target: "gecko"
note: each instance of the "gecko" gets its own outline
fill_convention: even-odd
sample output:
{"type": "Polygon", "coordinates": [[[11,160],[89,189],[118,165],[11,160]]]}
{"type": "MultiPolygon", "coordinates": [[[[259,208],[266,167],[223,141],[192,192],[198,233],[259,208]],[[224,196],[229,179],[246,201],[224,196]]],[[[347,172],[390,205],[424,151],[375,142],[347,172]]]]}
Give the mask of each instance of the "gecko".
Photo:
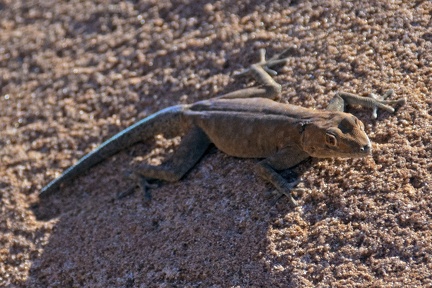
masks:
{"type": "Polygon", "coordinates": [[[236,75],[250,75],[261,85],[240,89],[208,100],[204,100],[191,104],[181,104],[166,108],[141,120],[113,136],[62,173],[59,177],[53,180],[41,190],[40,195],[45,196],[61,188],[63,184],[82,175],[93,166],[138,142],[145,141],[162,133],[167,139],[183,135],[177,149],[169,159],[160,165],[138,164],[131,173],[142,180],[140,186],[148,186],[146,179],[154,179],[172,182],[180,180],[185,174],[195,166],[212,143],[220,150],[231,156],[243,158],[256,158],[261,160],[255,164],[255,172],[265,180],[271,183],[279,194],[287,196],[292,206],[297,204],[291,193],[297,187],[298,180],[289,182],[279,174],[280,171],[292,168],[311,157],[322,158],[356,158],[369,156],[372,152],[372,145],[364,129],[364,124],[354,115],[344,112],[347,105],[357,105],[372,108],[372,118],[377,118],[377,108],[393,113],[396,109],[389,105],[403,105],[406,99],[390,100],[385,99],[393,94],[393,89],[381,96],[370,94],[370,98],[344,92],[337,92],[324,110],[316,110],[286,103],[280,103],[282,86],[272,78],[277,74],[275,68],[287,64],[289,49],[266,60],[265,49],[260,49],[259,61],[236,75]]]}

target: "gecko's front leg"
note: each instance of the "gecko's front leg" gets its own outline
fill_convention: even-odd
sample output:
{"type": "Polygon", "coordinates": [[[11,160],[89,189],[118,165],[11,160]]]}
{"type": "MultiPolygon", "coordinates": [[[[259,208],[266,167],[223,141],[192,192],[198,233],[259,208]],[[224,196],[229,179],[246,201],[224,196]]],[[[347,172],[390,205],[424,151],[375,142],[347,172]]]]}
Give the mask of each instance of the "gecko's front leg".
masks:
{"type": "Polygon", "coordinates": [[[301,181],[297,180],[293,182],[289,182],[276,171],[272,167],[266,163],[260,163],[256,167],[257,173],[264,179],[269,182],[275,187],[279,194],[277,197],[276,201],[280,199],[283,196],[287,196],[289,201],[293,206],[297,206],[297,203],[290,192],[296,187],[296,185],[301,181]]]}
{"type": "Polygon", "coordinates": [[[285,170],[291,168],[297,165],[303,161],[309,158],[309,155],[298,147],[293,145],[293,146],[286,147],[275,154],[269,157],[258,163],[255,170],[261,177],[271,183],[277,190],[280,194],[277,199],[284,195],[288,197],[288,199],[293,206],[298,205],[292,196],[291,191],[295,190],[297,185],[300,181],[296,180],[292,182],[289,182],[276,171],[285,170]]]}

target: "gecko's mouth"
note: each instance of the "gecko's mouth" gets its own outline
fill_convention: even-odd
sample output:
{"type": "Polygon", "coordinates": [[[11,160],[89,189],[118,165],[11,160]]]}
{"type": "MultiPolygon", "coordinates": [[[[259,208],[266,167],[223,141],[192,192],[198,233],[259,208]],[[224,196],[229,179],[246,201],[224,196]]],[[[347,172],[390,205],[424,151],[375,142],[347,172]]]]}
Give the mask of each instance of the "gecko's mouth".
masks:
{"type": "Polygon", "coordinates": [[[370,144],[368,144],[361,148],[360,147],[360,151],[355,153],[348,153],[346,154],[350,155],[352,155],[348,157],[357,158],[363,158],[368,156],[372,154],[372,148],[370,144]]]}
{"type": "Polygon", "coordinates": [[[360,148],[356,151],[357,150],[351,151],[337,151],[333,150],[335,154],[333,157],[350,158],[363,158],[368,156],[372,154],[372,147],[370,143],[368,143],[368,144],[360,148]]]}

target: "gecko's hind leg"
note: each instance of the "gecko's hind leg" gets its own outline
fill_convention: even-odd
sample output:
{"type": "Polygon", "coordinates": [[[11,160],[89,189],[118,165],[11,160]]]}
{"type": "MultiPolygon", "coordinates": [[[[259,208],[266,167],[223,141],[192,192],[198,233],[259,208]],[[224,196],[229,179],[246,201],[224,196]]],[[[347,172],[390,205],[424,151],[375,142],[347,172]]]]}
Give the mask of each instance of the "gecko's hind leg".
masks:
{"type": "Polygon", "coordinates": [[[268,60],[266,60],[264,49],[260,49],[260,60],[243,71],[234,75],[235,76],[239,76],[249,74],[262,86],[242,89],[225,94],[216,98],[230,99],[237,98],[266,98],[274,100],[280,100],[281,96],[280,96],[282,88],[272,77],[278,74],[272,67],[286,64],[289,49],[288,49],[281,53],[276,55],[268,60]]]}
{"type": "Polygon", "coordinates": [[[255,74],[253,70],[258,66],[263,68],[263,70],[269,74],[269,75],[274,76],[278,74],[277,71],[273,70],[272,67],[277,66],[282,66],[286,64],[288,60],[289,56],[290,56],[295,53],[293,52],[296,48],[291,47],[287,49],[278,54],[274,55],[274,56],[267,60],[266,59],[266,50],[264,49],[260,49],[259,52],[260,59],[258,63],[252,64],[250,68],[245,69],[242,71],[238,73],[234,74],[234,76],[242,76],[250,73],[255,74]]]}
{"type": "Polygon", "coordinates": [[[164,163],[158,166],[156,166],[145,164],[141,164],[135,168],[132,177],[137,182],[137,186],[143,191],[146,198],[150,198],[149,189],[155,187],[148,183],[148,180],[153,179],[162,180],[170,182],[175,182],[182,178],[201,158],[211,143],[206,134],[199,128],[195,127],[183,137],[179,146],[170,159],[164,163]]]}

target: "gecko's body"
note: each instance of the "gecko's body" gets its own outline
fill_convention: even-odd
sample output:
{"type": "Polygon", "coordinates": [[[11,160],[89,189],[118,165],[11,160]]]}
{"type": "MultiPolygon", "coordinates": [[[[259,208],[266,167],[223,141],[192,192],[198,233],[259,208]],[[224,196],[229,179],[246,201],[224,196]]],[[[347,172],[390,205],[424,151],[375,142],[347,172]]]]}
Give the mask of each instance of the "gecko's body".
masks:
{"type": "Polygon", "coordinates": [[[264,158],[257,166],[256,170],[260,176],[271,182],[280,193],[289,196],[290,202],[295,203],[290,194],[290,190],[294,187],[295,183],[289,183],[275,171],[291,168],[309,157],[327,158],[332,157],[364,157],[371,154],[371,143],[364,130],[363,123],[351,114],[343,112],[346,104],[357,104],[374,108],[374,116],[378,107],[393,113],[394,109],[387,104],[403,104],[404,100],[388,101],[362,97],[346,93],[338,93],[327,108],[327,110],[315,110],[288,104],[282,104],[272,100],[280,97],[281,87],[270,76],[272,66],[283,63],[286,59],[279,55],[265,62],[263,51],[260,62],[245,71],[250,73],[264,86],[238,90],[220,97],[191,104],[173,106],[160,111],[138,122],[114,136],[86,156],[42,189],[42,194],[49,194],[59,188],[61,184],[82,174],[96,164],[137,142],[144,141],[158,134],[163,134],[168,138],[184,134],[178,149],[169,161],[159,166],[141,165],[136,169],[136,173],[146,178],[170,181],[177,181],[198,162],[210,144],[214,143],[217,148],[231,156],[250,158],[264,158]]]}

